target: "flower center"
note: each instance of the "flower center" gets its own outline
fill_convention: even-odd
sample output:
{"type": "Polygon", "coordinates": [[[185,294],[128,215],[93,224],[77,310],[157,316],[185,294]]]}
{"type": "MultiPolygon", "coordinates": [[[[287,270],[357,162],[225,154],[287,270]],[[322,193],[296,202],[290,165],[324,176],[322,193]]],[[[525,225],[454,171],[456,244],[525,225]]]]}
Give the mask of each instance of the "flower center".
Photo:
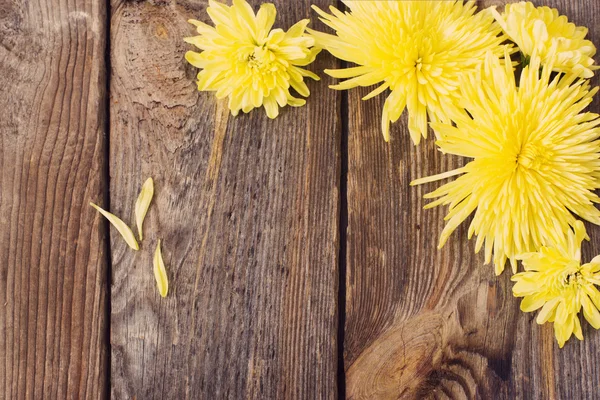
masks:
{"type": "Polygon", "coordinates": [[[262,70],[268,70],[270,67],[270,51],[265,44],[261,46],[256,46],[252,52],[248,56],[246,60],[249,67],[255,70],[261,71],[262,70]]]}
{"type": "Polygon", "coordinates": [[[541,169],[543,165],[547,164],[549,161],[549,154],[548,150],[539,145],[531,144],[522,147],[516,158],[517,165],[527,169],[536,170],[541,169]]]}
{"type": "Polygon", "coordinates": [[[582,277],[581,273],[579,272],[574,272],[576,273],[571,273],[567,274],[564,278],[563,284],[569,286],[572,284],[578,284],[582,277]]]}
{"type": "Polygon", "coordinates": [[[585,283],[586,279],[583,275],[581,271],[581,267],[579,263],[573,263],[569,266],[566,266],[566,268],[558,277],[558,281],[559,285],[563,288],[572,287],[578,287],[585,283]]]}
{"type": "Polygon", "coordinates": [[[423,63],[422,57],[420,57],[416,60],[415,64],[415,68],[420,71],[422,69],[423,63]]]}

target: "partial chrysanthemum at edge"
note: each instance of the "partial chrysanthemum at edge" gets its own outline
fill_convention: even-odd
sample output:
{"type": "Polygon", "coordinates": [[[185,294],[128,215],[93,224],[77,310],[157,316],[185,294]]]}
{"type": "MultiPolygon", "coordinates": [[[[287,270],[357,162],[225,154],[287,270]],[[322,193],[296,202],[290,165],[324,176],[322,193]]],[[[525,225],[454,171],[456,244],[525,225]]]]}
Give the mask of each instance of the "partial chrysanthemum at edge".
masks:
{"type": "Polygon", "coordinates": [[[594,191],[600,187],[600,121],[597,114],[584,111],[599,88],[591,89],[588,80],[576,80],[573,75],[552,74],[553,66],[552,60],[542,67],[540,58],[534,53],[528,66],[523,69],[518,86],[511,64],[502,64],[498,58],[490,53],[476,73],[462,80],[462,106],[468,113],[463,112],[453,116],[456,126],[445,123],[432,123],[432,127],[441,138],[437,143],[443,152],[471,158],[465,166],[442,174],[413,181],[412,185],[435,181],[453,176],[460,175],[457,179],[445,184],[425,197],[438,199],[428,204],[426,208],[442,205],[449,205],[446,228],[442,231],[439,247],[443,246],[453,231],[473,213],[467,236],[477,235],[475,251],[479,251],[485,243],[485,260],[488,264],[493,258],[496,273],[500,275],[508,258],[516,272],[516,255],[537,250],[542,244],[558,242],[576,221],[576,216],[600,225],[600,212],[595,206],[600,200],[594,191]]]}
{"type": "Polygon", "coordinates": [[[506,39],[489,11],[476,13],[475,1],[454,1],[343,1],[351,10],[345,14],[331,5],[329,14],[314,6],[324,23],[335,30],[335,35],[309,30],[310,34],[315,37],[317,46],[324,48],[339,59],[354,63],[355,67],[325,71],[331,77],[348,79],[331,87],[339,90],[378,84],[377,88],[367,95],[364,100],[374,97],[388,89],[392,91],[385,101],[382,117],[382,130],[385,141],[389,141],[389,124],[398,120],[404,109],[408,108],[409,119],[408,127],[412,140],[416,144],[427,135],[428,121],[450,123],[448,111],[454,108],[459,97],[459,79],[463,74],[472,72],[489,50],[501,57],[504,53],[502,42],[506,39]]]}
{"type": "Polygon", "coordinates": [[[517,257],[522,261],[525,271],[515,275],[510,279],[515,282],[512,293],[517,297],[523,297],[521,304],[521,311],[530,312],[541,309],[537,317],[537,323],[554,322],[555,336],[561,348],[573,334],[580,340],[584,340],[578,313],[583,309],[584,318],[596,329],[600,329],[600,293],[595,285],[600,285],[600,256],[595,257],[590,263],[581,265],[581,243],[584,238],[589,240],[582,222],[576,220],[573,230],[569,229],[563,240],[551,246],[544,246],[537,252],[526,253],[517,257]]]}
{"type": "Polygon", "coordinates": [[[309,20],[302,20],[294,25],[286,32],[281,29],[272,29],[276,16],[275,5],[268,3],[262,4],[256,15],[251,6],[244,0],[233,0],[233,6],[228,6],[213,0],[209,0],[207,11],[215,26],[211,26],[196,20],[188,21],[196,26],[199,36],[184,38],[185,41],[199,48],[201,52],[188,51],[184,57],[190,64],[201,69],[197,77],[198,90],[215,91],[218,99],[229,97],[228,107],[233,115],[237,115],[240,110],[246,113],[253,109],[263,106],[269,118],[276,118],[279,113],[279,107],[305,105],[304,99],[294,97],[290,92],[291,87],[301,96],[308,97],[310,93],[303,77],[319,80],[317,75],[301,67],[306,66],[313,62],[320,49],[314,47],[314,39],[304,33],[309,20]]]}
{"type": "Polygon", "coordinates": [[[505,11],[500,15],[493,6],[491,11],[503,30],[512,41],[517,44],[524,57],[530,57],[535,50],[542,60],[542,64],[548,62],[553,52],[557,54],[553,63],[553,71],[576,75],[582,78],[592,78],[595,71],[600,67],[594,64],[593,56],[596,52],[596,48],[592,42],[585,39],[588,31],[587,27],[577,26],[568,20],[566,16],[560,15],[557,9],[552,9],[546,6],[536,7],[529,1],[505,5],[505,11]]]}

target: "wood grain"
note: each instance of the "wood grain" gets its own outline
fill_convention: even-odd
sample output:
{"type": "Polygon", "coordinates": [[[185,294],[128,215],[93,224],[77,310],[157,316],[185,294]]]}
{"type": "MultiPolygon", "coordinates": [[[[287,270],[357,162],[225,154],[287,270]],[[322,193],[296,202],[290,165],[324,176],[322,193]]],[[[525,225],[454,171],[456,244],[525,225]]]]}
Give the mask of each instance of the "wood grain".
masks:
{"type": "MultiPolygon", "coordinates": [[[[184,62],[183,55],[190,48],[181,38],[195,34],[187,19],[194,18],[209,22],[204,1],[164,1],[130,2],[113,0],[111,26],[111,133],[110,142],[111,208],[131,224],[134,201],[143,182],[149,175],[155,179],[155,201],[148,212],[141,251],[133,254],[119,238],[112,239],[111,393],[114,398],[172,399],[267,398],[335,398],[336,390],[337,269],[340,148],[339,93],[329,90],[325,84],[309,83],[312,93],[307,106],[297,109],[286,108],[276,120],[269,120],[261,109],[233,118],[222,102],[216,102],[211,93],[198,93],[194,82],[196,70],[184,62]],[[170,281],[169,297],[160,299],[152,273],[151,255],[159,238],[163,239],[163,252],[170,281]]],[[[310,1],[299,1],[290,9],[283,0],[274,2],[280,11],[276,25],[286,28],[298,20],[311,16],[310,1]]],[[[325,55],[312,67],[318,71],[335,65],[332,57],[325,55]]]]}
{"type": "MultiPolygon", "coordinates": [[[[454,157],[444,156],[436,150],[431,138],[417,148],[409,141],[406,114],[392,127],[392,140],[388,145],[382,140],[379,124],[384,98],[360,101],[369,89],[350,91],[348,101],[348,206],[345,353],[345,364],[348,398],[357,399],[433,398],[556,399],[589,399],[597,397],[597,349],[600,344],[600,334],[589,327],[584,328],[585,342],[572,340],[560,351],[555,343],[551,326],[537,326],[534,314],[522,314],[518,308],[519,301],[512,297],[508,273],[498,277],[494,276],[492,267],[483,265],[483,256],[473,254],[474,243],[467,240],[467,224],[458,229],[440,252],[436,248],[446,209],[423,210],[423,194],[432,190],[436,184],[408,187],[410,180],[458,167],[466,161],[454,157]]],[[[600,12],[600,6],[594,0],[568,1],[549,0],[542,2],[556,7],[577,23],[590,27],[590,37],[598,45],[600,38],[600,24],[592,18],[600,12]]],[[[594,243],[584,248],[584,258],[600,253],[600,228],[589,228],[594,243]]],[[[598,112],[597,102],[591,107],[598,112]]]]}
{"type": "Polygon", "coordinates": [[[87,203],[93,201],[101,203],[106,183],[104,142],[106,87],[105,77],[106,13],[105,3],[97,0],[43,1],[39,2],[0,0],[0,262],[0,399],[39,399],[100,398],[106,396],[107,368],[107,260],[104,222],[87,203]]]}

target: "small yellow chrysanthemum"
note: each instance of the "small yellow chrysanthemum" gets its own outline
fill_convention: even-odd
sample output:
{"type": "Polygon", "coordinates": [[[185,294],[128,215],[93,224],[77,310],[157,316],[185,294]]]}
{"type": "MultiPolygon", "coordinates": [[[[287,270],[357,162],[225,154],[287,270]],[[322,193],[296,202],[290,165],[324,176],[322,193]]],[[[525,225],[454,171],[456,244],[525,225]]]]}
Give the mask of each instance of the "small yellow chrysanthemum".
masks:
{"type": "Polygon", "coordinates": [[[308,70],[298,67],[307,65],[314,61],[319,49],[313,47],[314,39],[304,34],[309,20],[303,20],[294,25],[286,32],[280,29],[270,30],[276,18],[276,10],[273,4],[263,4],[256,15],[249,4],[244,0],[233,0],[233,6],[227,6],[213,0],[209,0],[207,11],[216,27],[212,27],[202,22],[194,20],[188,21],[196,26],[199,36],[185,38],[186,42],[191,43],[203,51],[199,53],[188,50],[185,56],[186,60],[194,66],[202,69],[197,76],[199,90],[215,91],[218,99],[229,97],[229,108],[234,116],[241,110],[246,113],[255,108],[263,106],[271,119],[277,117],[280,108],[288,105],[301,107],[306,101],[290,95],[290,86],[302,96],[308,97],[310,92],[303,80],[307,76],[319,81],[318,76],[308,70]]]}
{"type": "Polygon", "coordinates": [[[547,7],[536,7],[529,1],[506,5],[504,13],[500,15],[493,6],[492,11],[496,19],[510,39],[517,44],[524,56],[531,56],[535,50],[542,59],[542,64],[546,64],[551,56],[553,46],[557,47],[557,58],[554,64],[554,71],[566,73],[573,73],[579,77],[590,78],[594,75],[593,71],[600,67],[595,66],[592,58],[596,52],[596,48],[592,42],[584,39],[587,34],[588,29],[569,22],[566,16],[560,16],[558,10],[547,7]]]}
{"type": "Polygon", "coordinates": [[[477,235],[476,252],[485,244],[486,263],[490,262],[493,254],[496,274],[501,274],[508,257],[516,273],[516,255],[537,250],[543,243],[556,243],[574,223],[577,215],[595,224],[600,224],[600,211],[593,205],[600,201],[594,190],[600,188],[600,132],[598,114],[583,111],[598,89],[590,90],[588,81],[560,75],[550,78],[553,66],[551,61],[540,70],[541,59],[534,54],[529,65],[523,69],[518,88],[512,67],[489,53],[478,72],[462,80],[462,105],[468,112],[452,116],[456,124],[432,123],[432,127],[441,138],[437,143],[443,152],[473,158],[466,166],[443,174],[414,181],[414,185],[463,174],[424,197],[439,199],[425,206],[449,205],[448,221],[440,239],[440,248],[456,228],[474,212],[468,235],[477,235]]]}
{"type": "Polygon", "coordinates": [[[600,285],[600,256],[595,257],[590,263],[581,265],[580,245],[584,238],[588,239],[582,221],[575,221],[574,232],[569,229],[567,240],[563,240],[552,247],[542,247],[539,252],[527,253],[518,257],[523,263],[525,271],[512,276],[512,281],[516,282],[513,288],[513,294],[517,297],[523,297],[521,304],[521,311],[530,312],[542,308],[537,317],[537,323],[554,322],[555,335],[560,347],[574,334],[579,340],[583,340],[582,330],[578,314],[582,308],[585,319],[596,329],[600,329],[600,293],[595,285],[600,285]]]}
{"type": "Polygon", "coordinates": [[[490,50],[499,56],[503,55],[501,28],[495,23],[492,14],[486,11],[475,14],[476,8],[472,0],[465,4],[461,1],[343,1],[352,11],[345,14],[330,6],[331,15],[314,6],[322,21],[336,31],[334,35],[308,30],[317,39],[317,46],[324,48],[338,58],[359,65],[351,68],[324,71],[335,78],[352,78],[331,87],[337,89],[348,89],[360,86],[381,85],[366,96],[364,100],[374,97],[389,88],[391,92],[384,105],[382,119],[383,138],[389,141],[389,123],[397,120],[407,106],[409,114],[408,126],[412,140],[417,145],[427,134],[427,120],[449,122],[448,110],[454,108],[459,95],[459,76],[472,72],[490,50]]]}

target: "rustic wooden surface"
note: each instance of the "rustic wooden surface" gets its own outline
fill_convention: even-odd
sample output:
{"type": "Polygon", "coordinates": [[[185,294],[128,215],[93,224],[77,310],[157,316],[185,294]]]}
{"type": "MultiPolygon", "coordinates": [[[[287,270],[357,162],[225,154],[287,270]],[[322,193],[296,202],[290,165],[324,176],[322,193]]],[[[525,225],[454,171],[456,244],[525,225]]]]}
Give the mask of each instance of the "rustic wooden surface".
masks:
{"type": "MultiPolygon", "coordinates": [[[[225,104],[216,102],[212,93],[199,93],[194,82],[197,70],[184,62],[184,52],[192,48],[181,39],[195,34],[194,27],[186,22],[190,17],[208,21],[205,1],[128,2],[112,1],[111,36],[110,196],[112,210],[131,221],[134,202],[141,185],[148,175],[155,177],[156,200],[148,214],[142,251],[134,253],[118,238],[112,239],[111,392],[114,398],[172,399],[267,398],[332,398],[336,397],[337,349],[338,224],[340,145],[339,94],[316,82],[308,83],[312,93],[307,107],[296,109],[286,108],[277,120],[269,120],[263,110],[231,118],[225,104]],[[151,270],[151,255],[158,238],[162,238],[165,259],[172,284],[168,298],[159,298],[151,270]]],[[[280,11],[276,24],[286,29],[298,20],[311,16],[310,1],[299,1],[290,9],[283,0],[274,2],[280,11]]],[[[335,65],[332,57],[325,54],[310,68],[321,70],[335,65]]]]}
{"type": "MultiPolygon", "coordinates": [[[[585,324],[583,342],[572,340],[559,351],[550,325],[537,326],[534,314],[521,314],[507,273],[498,279],[466,240],[466,226],[457,230],[441,252],[436,247],[446,209],[422,210],[422,195],[438,185],[408,187],[410,180],[458,166],[466,161],[440,155],[430,138],[415,148],[408,137],[405,115],[392,128],[392,142],[384,143],[379,128],[384,97],[361,102],[368,88],[341,93],[326,88],[334,81],[320,72],[337,64],[326,52],[310,67],[322,76],[322,82],[309,82],[312,94],[306,107],[286,110],[273,122],[260,110],[234,118],[211,94],[195,91],[195,70],[182,59],[189,46],[180,39],[195,33],[187,18],[208,19],[205,0],[112,1],[110,7],[100,0],[42,1],[0,0],[0,331],[0,399],[113,398],[117,399],[324,398],[380,399],[395,398],[593,399],[598,397],[600,334],[585,324]],[[95,200],[133,225],[133,205],[146,177],[154,177],[157,192],[144,226],[146,235],[139,252],[132,252],[87,203],[95,200]],[[160,237],[171,284],[169,296],[162,300],[155,287],[150,258],[160,237]]],[[[600,4],[593,0],[545,0],[578,24],[590,27],[589,38],[600,44],[600,4]]],[[[312,26],[325,29],[309,8],[314,2],[324,9],[333,0],[277,0],[278,26],[286,28],[301,18],[312,18],[312,26]]],[[[585,260],[600,253],[600,228],[588,226],[593,242],[583,247],[585,260]]],[[[505,0],[479,0],[480,6],[503,5],[505,0]]],[[[591,109],[600,112],[598,100],[591,109]]]]}
{"type": "Polygon", "coordinates": [[[105,32],[106,6],[101,0],[42,1],[36,2],[0,0],[0,399],[51,399],[104,397],[106,393],[108,351],[107,334],[108,311],[105,223],[87,203],[91,201],[102,203],[106,185],[105,165],[106,81],[105,56],[106,36],[105,32]]]}
{"type": "MultiPolygon", "coordinates": [[[[348,215],[346,281],[346,304],[344,348],[347,394],[351,399],[398,398],[593,399],[599,396],[597,381],[600,374],[597,359],[600,335],[588,326],[584,328],[585,342],[572,340],[560,351],[556,345],[550,325],[540,327],[535,322],[535,314],[523,314],[518,309],[518,300],[513,298],[508,273],[496,279],[491,266],[483,266],[483,255],[473,255],[474,242],[467,242],[467,224],[456,231],[441,252],[436,249],[446,209],[422,210],[423,195],[439,185],[435,183],[416,187],[408,187],[410,180],[455,168],[465,161],[445,156],[436,150],[431,139],[416,149],[409,141],[405,115],[393,126],[391,144],[385,144],[381,138],[379,123],[384,99],[365,101],[360,100],[369,90],[350,92],[348,99],[348,215]]],[[[576,23],[590,27],[589,37],[597,44],[600,39],[600,25],[595,18],[600,12],[600,4],[594,0],[547,0],[535,2],[556,7],[576,23]]],[[[587,260],[600,252],[600,229],[590,227],[589,233],[595,241],[583,249],[587,260]]],[[[479,1],[479,6],[504,5],[507,1],[479,1]]],[[[599,112],[598,102],[594,102],[593,111],[599,112]]]]}

